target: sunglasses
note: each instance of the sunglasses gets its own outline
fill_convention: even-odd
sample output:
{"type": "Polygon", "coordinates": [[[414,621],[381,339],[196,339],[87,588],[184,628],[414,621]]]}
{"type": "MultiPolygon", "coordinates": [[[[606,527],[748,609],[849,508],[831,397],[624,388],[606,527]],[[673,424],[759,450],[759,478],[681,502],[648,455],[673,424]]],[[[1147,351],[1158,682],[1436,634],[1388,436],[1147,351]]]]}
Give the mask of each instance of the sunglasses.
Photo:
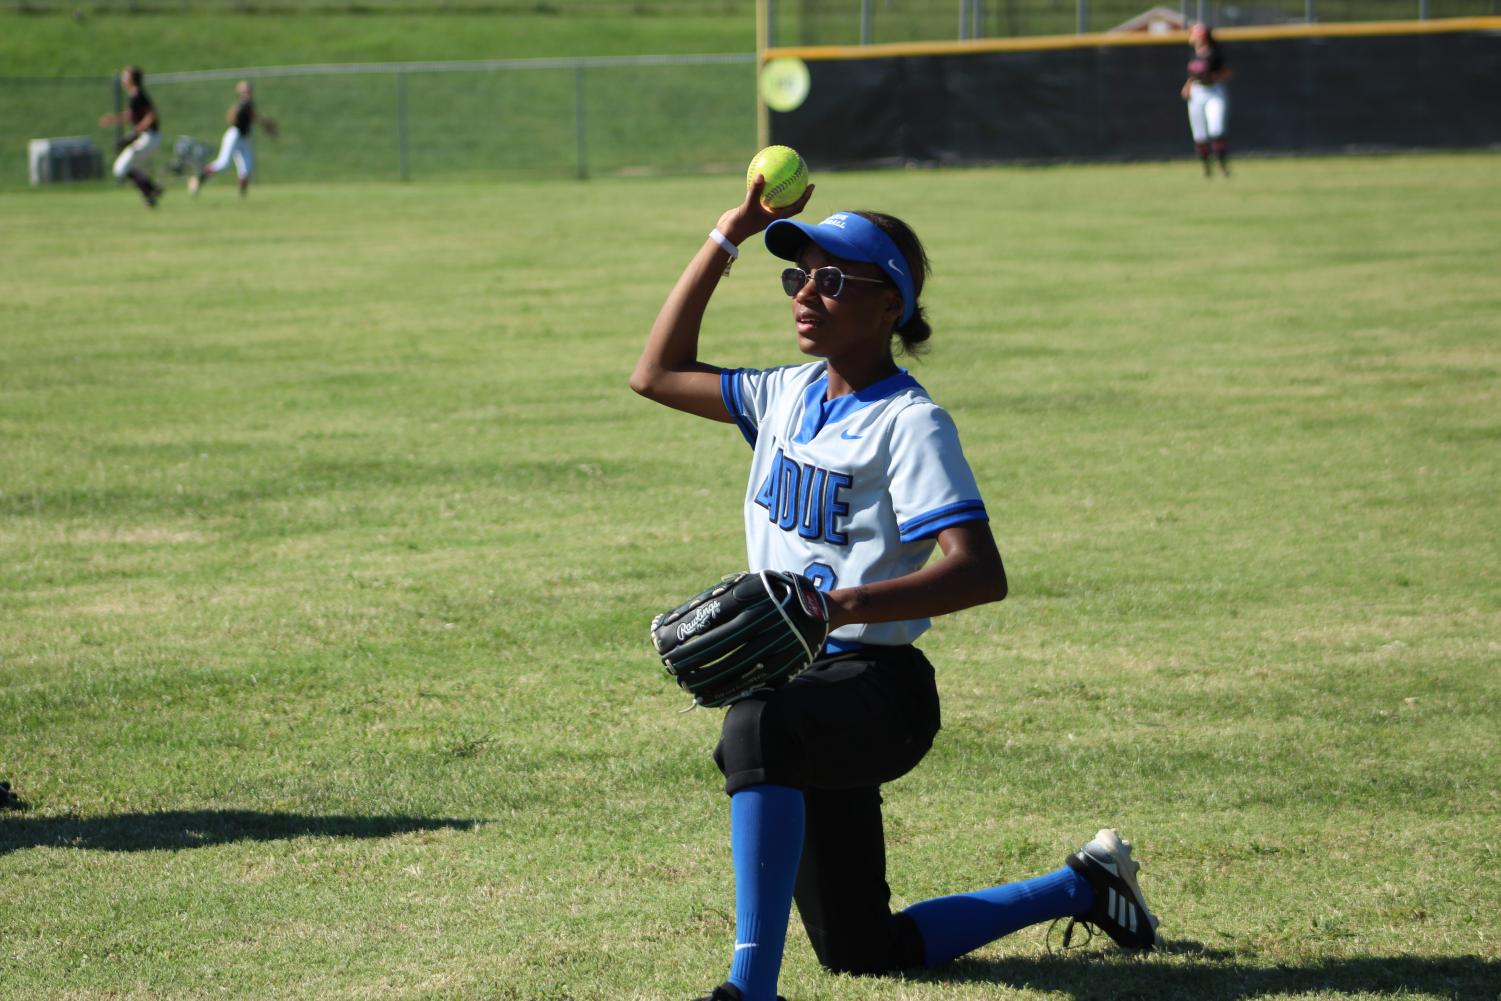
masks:
{"type": "Polygon", "coordinates": [[[888,285],[887,281],[844,274],[839,268],[831,266],[817,268],[810,273],[796,267],[789,267],[781,272],[781,280],[784,291],[790,297],[796,296],[811,277],[816,291],[822,296],[829,298],[838,298],[844,287],[846,281],[860,282],[879,285],[888,285]]]}

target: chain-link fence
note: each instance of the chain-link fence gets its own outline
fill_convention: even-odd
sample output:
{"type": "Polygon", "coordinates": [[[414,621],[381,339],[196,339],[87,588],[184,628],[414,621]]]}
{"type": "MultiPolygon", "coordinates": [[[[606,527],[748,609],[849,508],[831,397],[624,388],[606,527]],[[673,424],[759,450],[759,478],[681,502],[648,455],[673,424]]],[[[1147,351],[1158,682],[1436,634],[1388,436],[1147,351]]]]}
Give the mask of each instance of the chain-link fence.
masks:
{"type": "Polygon", "coordinates": [[[1173,16],[1181,23],[1200,21],[1217,27],[1290,23],[1408,20],[1501,15],[1501,0],[1225,0],[767,0],[765,34],[770,47],[846,45],[958,40],[1113,31],[1141,21],[1155,9],[1173,16]]]}
{"type": "MultiPolygon", "coordinates": [[[[147,76],[146,87],[161,115],[164,142],[157,156],[158,171],[169,165],[176,137],[185,136],[217,148],[238,78],[255,82],[257,108],[278,121],[280,139],[255,134],[257,172],[266,180],[367,180],[697,172],[739,168],[756,144],[755,56],[746,54],[247,68],[147,76]]],[[[94,125],[101,113],[117,109],[122,98],[113,78],[23,80],[0,78],[0,150],[8,151],[0,175],[0,186],[27,184],[26,145],[30,138],[92,135],[109,160],[116,133],[94,125]]]]}
{"type": "Polygon", "coordinates": [[[650,16],[709,15],[751,16],[757,0],[355,0],[0,0],[0,11],[25,13],[144,14],[219,13],[260,15],[311,14],[480,14],[583,17],[602,15],[638,14],[650,16]]]}

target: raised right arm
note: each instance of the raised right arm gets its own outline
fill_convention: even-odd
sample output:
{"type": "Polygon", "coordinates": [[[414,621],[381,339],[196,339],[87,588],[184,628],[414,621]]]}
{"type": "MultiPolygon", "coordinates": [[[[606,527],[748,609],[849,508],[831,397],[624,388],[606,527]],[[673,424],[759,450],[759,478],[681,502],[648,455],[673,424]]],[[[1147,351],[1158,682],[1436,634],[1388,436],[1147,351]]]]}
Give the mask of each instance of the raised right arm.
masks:
{"type": "MultiPolygon", "coordinates": [[[[669,407],[717,421],[730,422],[734,419],[723,404],[720,388],[720,368],[698,360],[698,341],[703,315],[731,256],[713,237],[707,237],[664,301],[628,383],[635,392],[669,407]]],[[[737,247],[778,219],[794,215],[805,206],[813,190],[812,185],[797,203],[782,209],[768,209],[759,202],[765,179],[759,177],[742,204],[723,213],[716,227],[725,238],[737,247]]]]}

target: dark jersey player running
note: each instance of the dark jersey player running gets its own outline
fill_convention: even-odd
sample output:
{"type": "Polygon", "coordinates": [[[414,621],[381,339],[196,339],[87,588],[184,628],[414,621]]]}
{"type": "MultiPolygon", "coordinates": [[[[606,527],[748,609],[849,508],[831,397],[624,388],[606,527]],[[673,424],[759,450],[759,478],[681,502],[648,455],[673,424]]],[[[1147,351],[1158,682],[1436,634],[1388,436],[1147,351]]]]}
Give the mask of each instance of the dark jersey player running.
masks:
{"type": "Polygon", "coordinates": [[[241,196],[247,193],[254,167],[253,153],[250,142],[251,132],[258,121],[268,135],[275,138],[278,133],[276,122],[267,116],[258,113],[254,105],[251,84],[243,79],[236,84],[237,102],[228,109],[226,116],[229,126],[222,139],[218,157],[198,174],[189,178],[188,185],[190,193],[196,194],[203,183],[216,173],[227,168],[232,160],[235,164],[241,196]]]}
{"type": "Polygon", "coordinates": [[[160,118],[155,107],[143,86],[143,73],[140,67],[132,65],[122,69],[120,80],[128,99],[126,110],[119,113],[108,113],[100,117],[99,124],[104,127],[127,123],[131,126],[131,132],[119,143],[119,153],[112,167],[113,176],[119,181],[129,179],[138,189],[148,207],[154,207],[164,190],[154,183],[147,172],[152,155],[160,144],[160,118]]]}

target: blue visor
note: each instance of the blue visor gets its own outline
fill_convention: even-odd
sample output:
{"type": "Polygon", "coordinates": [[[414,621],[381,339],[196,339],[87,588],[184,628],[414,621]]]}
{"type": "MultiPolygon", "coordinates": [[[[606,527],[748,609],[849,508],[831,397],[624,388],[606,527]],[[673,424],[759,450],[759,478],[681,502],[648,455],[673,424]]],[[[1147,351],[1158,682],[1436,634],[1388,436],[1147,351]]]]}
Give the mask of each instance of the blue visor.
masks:
{"type": "Polygon", "coordinates": [[[788,219],[775,220],[764,233],[767,249],[779,258],[795,262],[809,239],[829,255],[849,261],[877,264],[901,293],[904,308],[898,327],[907,324],[915,310],[915,295],[911,276],[904,257],[888,234],[873,222],[852,212],[837,212],[815,225],[788,219]]]}

